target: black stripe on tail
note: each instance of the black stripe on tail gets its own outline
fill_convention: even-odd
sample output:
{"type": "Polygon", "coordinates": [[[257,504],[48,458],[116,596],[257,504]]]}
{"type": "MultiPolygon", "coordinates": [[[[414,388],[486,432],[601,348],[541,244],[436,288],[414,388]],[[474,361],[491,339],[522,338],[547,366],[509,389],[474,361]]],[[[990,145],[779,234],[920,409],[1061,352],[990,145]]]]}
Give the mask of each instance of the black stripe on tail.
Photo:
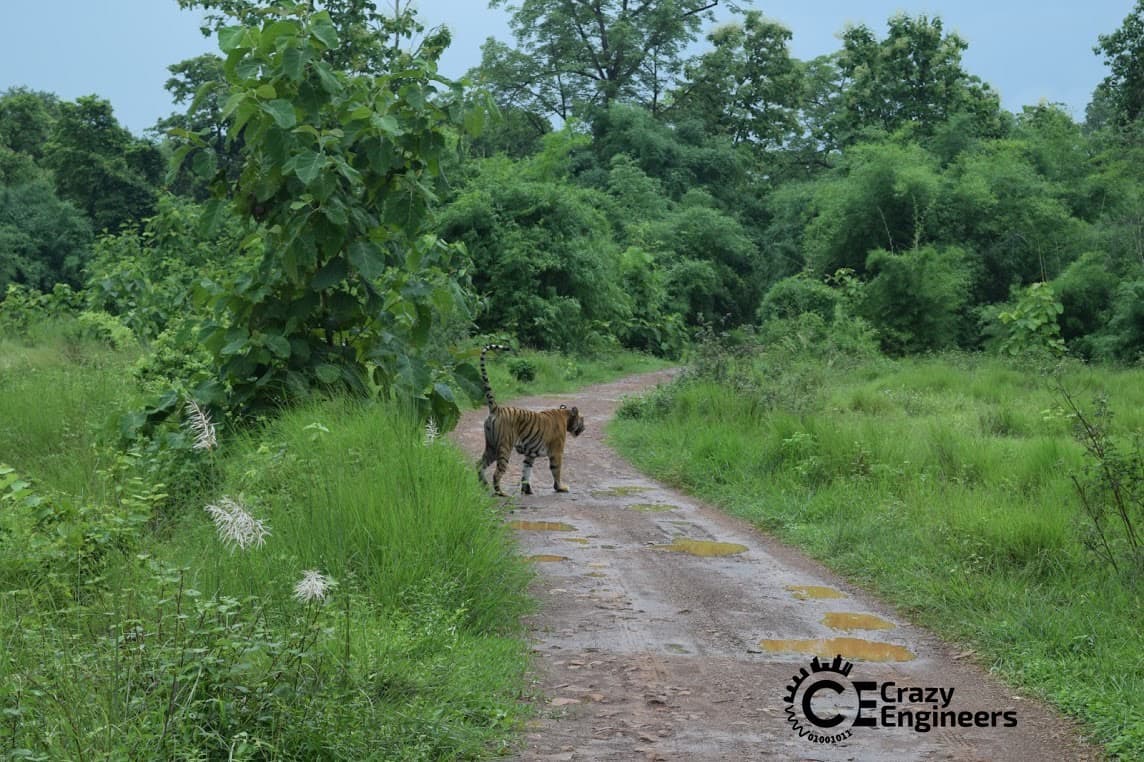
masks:
{"type": "Polygon", "coordinates": [[[489,344],[484,346],[481,352],[479,365],[481,377],[483,383],[484,391],[490,413],[496,411],[497,405],[488,379],[486,367],[486,354],[489,350],[512,351],[511,347],[497,344],[489,344]]]}

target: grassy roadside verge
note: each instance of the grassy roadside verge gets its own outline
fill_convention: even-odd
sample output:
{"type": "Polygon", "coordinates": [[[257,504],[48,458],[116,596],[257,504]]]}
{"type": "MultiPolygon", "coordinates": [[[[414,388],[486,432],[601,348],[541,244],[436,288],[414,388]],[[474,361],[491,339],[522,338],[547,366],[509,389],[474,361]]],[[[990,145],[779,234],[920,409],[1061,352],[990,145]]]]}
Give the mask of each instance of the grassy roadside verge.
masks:
{"type": "MultiPolygon", "coordinates": [[[[987,665],[1079,718],[1110,753],[1133,759],[1144,755],[1144,672],[1141,586],[1096,563],[1079,539],[1085,528],[1069,473],[1082,471],[1083,452],[1071,435],[1071,419],[1045,378],[987,360],[961,356],[900,361],[874,360],[827,363],[824,359],[761,356],[737,361],[625,404],[609,436],[624,455],[658,478],[688,490],[758,524],[888,599],[915,620],[953,640],[971,644],[987,665]]],[[[1115,413],[1113,433],[1126,440],[1144,428],[1144,373],[1073,367],[1060,378],[1082,403],[1104,393],[1115,413]]]]}
{"type": "MultiPolygon", "coordinates": [[[[128,454],[118,450],[117,419],[142,403],[143,396],[129,379],[139,351],[114,351],[96,341],[78,340],[31,346],[4,341],[0,366],[0,623],[0,756],[7,758],[463,759],[491,757],[511,747],[526,708],[519,700],[529,653],[519,628],[529,570],[476,478],[469,458],[445,441],[427,442],[423,424],[392,407],[333,399],[298,406],[255,430],[221,433],[222,448],[205,453],[166,443],[128,454]],[[259,525],[246,547],[235,538],[259,525]],[[203,508],[215,505],[219,527],[203,508]]],[[[558,392],[664,364],[624,353],[596,360],[572,360],[549,354],[521,352],[534,377],[522,382],[502,363],[490,364],[499,397],[558,392]]]]}

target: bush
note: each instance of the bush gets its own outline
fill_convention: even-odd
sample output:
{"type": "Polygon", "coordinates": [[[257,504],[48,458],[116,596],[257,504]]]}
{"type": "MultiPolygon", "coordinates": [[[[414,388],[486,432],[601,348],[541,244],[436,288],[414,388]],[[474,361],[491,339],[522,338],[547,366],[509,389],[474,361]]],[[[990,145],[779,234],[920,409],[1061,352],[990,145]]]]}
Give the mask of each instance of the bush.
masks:
{"type": "Polygon", "coordinates": [[[925,246],[900,253],[878,250],[870,253],[866,265],[872,278],[865,286],[861,310],[879,332],[884,350],[896,354],[924,352],[957,346],[964,341],[967,333],[967,311],[971,278],[971,266],[964,252],[956,247],[925,246]]]}
{"type": "Polygon", "coordinates": [[[832,318],[841,298],[839,292],[824,283],[814,279],[807,272],[777,281],[766,293],[758,310],[757,317],[760,323],[775,319],[791,319],[807,313],[814,313],[828,321],[832,318]]]}
{"type": "Polygon", "coordinates": [[[510,373],[518,382],[525,383],[529,383],[536,379],[536,366],[532,361],[526,358],[515,357],[510,359],[507,364],[510,373]]]}

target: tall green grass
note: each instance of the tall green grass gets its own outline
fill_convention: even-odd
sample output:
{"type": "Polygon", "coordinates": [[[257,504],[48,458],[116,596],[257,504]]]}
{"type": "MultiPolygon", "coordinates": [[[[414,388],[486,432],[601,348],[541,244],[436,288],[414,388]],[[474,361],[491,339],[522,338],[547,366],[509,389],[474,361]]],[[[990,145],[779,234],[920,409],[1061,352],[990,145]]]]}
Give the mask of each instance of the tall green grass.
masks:
{"type": "Polygon", "coordinates": [[[130,383],[129,370],[136,352],[113,350],[96,342],[68,340],[58,337],[49,342],[31,347],[0,338],[0,462],[5,462],[51,488],[75,494],[85,494],[97,489],[96,472],[108,461],[107,442],[114,442],[117,418],[139,403],[140,396],[130,383]]]}
{"type": "Polygon", "coordinates": [[[446,441],[426,442],[425,430],[411,417],[394,408],[337,399],[287,411],[261,430],[242,434],[223,462],[221,492],[238,499],[271,528],[265,549],[222,555],[206,514],[190,516],[171,547],[173,562],[194,569],[194,585],[238,597],[255,594],[286,599],[302,569],[319,569],[339,580],[348,579],[377,606],[397,608],[413,590],[434,591],[445,608],[464,611],[467,624],[482,632],[513,631],[523,607],[524,566],[513,561],[511,540],[475,477],[471,463],[446,441]]]}
{"type": "MultiPolygon", "coordinates": [[[[971,643],[988,665],[1082,719],[1111,753],[1131,758],[1144,754],[1144,668],[1140,583],[1118,577],[1096,561],[1079,540],[1084,523],[1069,475],[1081,470],[1083,457],[1058,393],[1047,378],[987,360],[962,356],[837,364],[763,355],[719,383],[694,377],[627,404],[609,432],[613,442],[631,459],[657,476],[694,492],[800,546],[854,580],[875,589],[915,619],[955,640],[971,643]]],[[[1059,378],[1082,401],[1103,393],[1111,400],[1119,437],[1144,430],[1144,373],[1073,366],[1059,378]]]]}
{"type": "Polygon", "coordinates": [[[519,701],[529,651],[519,629],[528,571],[468,460],[446,441],[427,443],[421,424],[397,409],[344,400],[317,401],[285,412],[259,429],[223,432],[223,448],[207,453],[166,449],[119,453],[116,418],[140,402],[129,376],[130,355],[78,344],[31,348],[8,345],[0,356],[0,460],[18,469],[0,474],[0,681],[0,757],[39,759],[365,759],[471,759],[500,754],[512,744],[525,708],[519,701]],[[260,548],[235,549],[223,543],[203,506],[228,496],[270,528],[260,548]],[[165,496],[140,480],[150,457],[162,458],[169,474],[172,459],[193,458],[165,496]],[[321,600],[300,601],[297,586],[306,571],[318,571],[333,583],[321,600]],[[161,510],[163,521],[145,524],[141,518],[161,510]]]}

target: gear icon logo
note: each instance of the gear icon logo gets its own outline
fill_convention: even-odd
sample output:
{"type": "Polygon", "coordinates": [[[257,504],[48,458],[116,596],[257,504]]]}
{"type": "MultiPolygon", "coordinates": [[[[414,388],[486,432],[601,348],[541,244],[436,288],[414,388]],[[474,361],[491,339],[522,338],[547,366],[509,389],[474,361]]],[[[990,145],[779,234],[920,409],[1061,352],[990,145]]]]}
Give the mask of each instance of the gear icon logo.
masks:
{"type": "Polygon", "coordinates": [[[811,660],[809,668],[803,667],[792,679],[784,699],[787,721],[800,737],[815,743],[838,743],[851,737],[851,728],[858,718],[861,705],[859,691],[849,677],[854,665],[837,654],[831,662],[824,663],[816,656],[811,660]]]}

